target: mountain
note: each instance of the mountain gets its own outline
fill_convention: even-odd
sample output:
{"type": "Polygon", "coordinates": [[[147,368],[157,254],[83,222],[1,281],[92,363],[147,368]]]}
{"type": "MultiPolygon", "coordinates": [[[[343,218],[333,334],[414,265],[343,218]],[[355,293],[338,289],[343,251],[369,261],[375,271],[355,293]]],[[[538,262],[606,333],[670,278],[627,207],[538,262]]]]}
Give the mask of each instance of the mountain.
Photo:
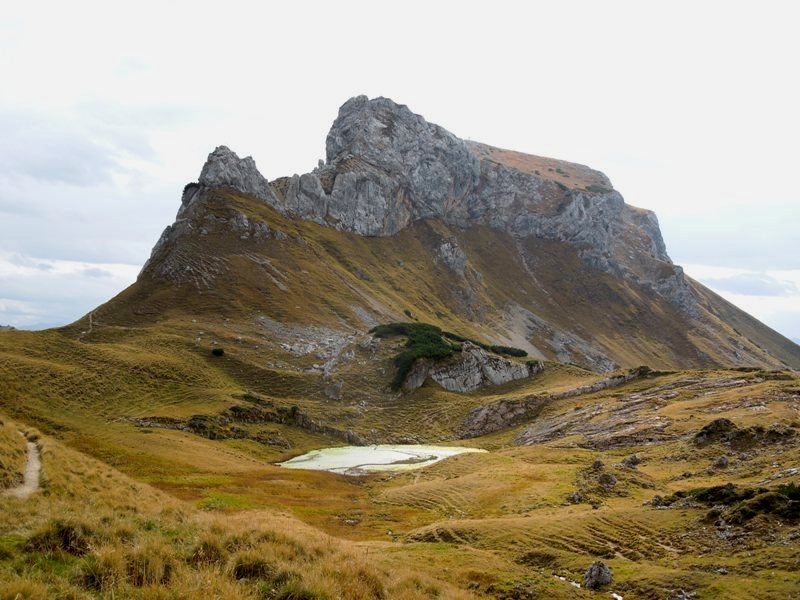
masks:
{"type": "Polygon", "coordinates": [[[211,152],[197,182],[186,185],[176,222],[165,231],[133,287],[94,312],[95,318],[108,324],[142,324],[180,312],[222,313],[249,331],[259,330],[259,320],[324,325],[342,336],[365,331],[379,323],[413,318],[472,335],[489,343],[518,346],[537,358],[567,362],[602,371],[645,364],[658,368],[684,368],[729,365],[800,368],[800,348],[690,278],[669,259],[654,213],[627,205],[604,174],[584,166],[466,142],[388,99],[358,97],[345,102],[326,139],[327,160],[310,173],[266,181],[250,157],[242,159],[223,145],[211,152]]]}

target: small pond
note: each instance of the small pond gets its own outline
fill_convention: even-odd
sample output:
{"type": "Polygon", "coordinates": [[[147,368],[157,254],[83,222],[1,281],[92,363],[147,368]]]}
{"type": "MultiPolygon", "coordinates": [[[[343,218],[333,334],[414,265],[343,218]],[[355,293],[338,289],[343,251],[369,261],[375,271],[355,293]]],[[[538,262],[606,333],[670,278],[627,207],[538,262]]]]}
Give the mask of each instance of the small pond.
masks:
{"type": "Polygon", "coordinates": [[[399,471],[410,470],[430,465],[443,459],[456,454],[487,451],[474,448],[425,445],[374,445],[372,446],[356,446],[338,447],[315,450],[278,464],[283,467],[298,469],[325,470],[341,474],[354,475],[363,475],[369,472],[382,471],[399,471]]]}

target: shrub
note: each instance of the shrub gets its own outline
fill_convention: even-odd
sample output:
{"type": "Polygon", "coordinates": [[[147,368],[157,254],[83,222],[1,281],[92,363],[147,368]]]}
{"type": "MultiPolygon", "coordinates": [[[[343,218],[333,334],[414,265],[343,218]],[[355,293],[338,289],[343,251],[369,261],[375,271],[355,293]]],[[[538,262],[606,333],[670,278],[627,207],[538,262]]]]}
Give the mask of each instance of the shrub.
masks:
{"type": "Polygon", "coordinates": [[[493,345],[489,347],[490,351],[498,354],[502,354],[510,356],[519,357],[527,357],[528,353],[524,350],[519,348],[497,345],[493,345]]]}
{"type": "Polygon", "coordinates": [[[793,501],[800,501],[800,486],[794,482],[791,482],[787,484],[783,484],[779,485],[777,489],[777,493],[785,496],[793,501]]]}
{"type": "Polygon", "coordinates": [[[403,335],[407,337],[406,349],[395,357],[394,363],[397,368],[397,372],[391,385],[392,389],[396,390],[400,388],[416,360],[422,358],[429,358],[435,360],[440,360],[451,356],[456,350],[442,338],[443,333],[440,328],[430,324],[422,323],[391,323],[374,327],[370,332],[377,337],[387,337],[395,335],[403,335]]]}
{"type": "Polygon", "coordinates": [[[224,355],[224,349],[222,348],[216,347],[211,350],[211,352],[213,356],[220,357],[224,355]]]}

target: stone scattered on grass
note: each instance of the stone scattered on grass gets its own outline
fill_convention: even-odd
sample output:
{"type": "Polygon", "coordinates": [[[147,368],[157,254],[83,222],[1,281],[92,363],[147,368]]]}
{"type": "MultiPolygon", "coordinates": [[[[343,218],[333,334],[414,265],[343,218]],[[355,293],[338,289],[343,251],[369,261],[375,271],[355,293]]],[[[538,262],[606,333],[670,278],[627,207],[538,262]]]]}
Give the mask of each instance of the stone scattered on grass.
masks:
{"type": "Polygon", "coordinates": [[[584,576],[583,582],[583,586],[588,589],[594,590],[598,590],[611,583],[613,577],[612,572],[608,566],[603,561],[595,561],[587,570],[584,576]]]}

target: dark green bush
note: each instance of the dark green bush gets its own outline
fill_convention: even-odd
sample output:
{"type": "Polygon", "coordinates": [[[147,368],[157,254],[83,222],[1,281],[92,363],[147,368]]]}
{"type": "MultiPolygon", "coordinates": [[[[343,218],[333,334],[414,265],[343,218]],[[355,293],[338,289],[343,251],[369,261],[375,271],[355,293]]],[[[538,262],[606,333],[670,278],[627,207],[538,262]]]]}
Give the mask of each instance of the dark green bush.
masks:
{"type": "Polygon", "coordinates": [[[497,345],[493,345],[489,347],[490,351],[498,354],[502,354],[510,356],[519,357],[525,357],[528,355],[526,351],[522,349],[513,347],[503,346],[497,345]]]}
{"type": "Polygon", "coordinates": [[[462,343],[469,342],[486,350],[496,353],[519,357],[527,357],[527,351],[517,348],[495,345],[488,345],[455,333],[442,331],[439,327],[424,323],[389,323],[374,327],[370,332],[377,337],[404,336],[408,338],[406,349],[395,358],[395,365],[398,370],[391,386],[394,390],[399,389],[417,359],[424,358],[439,360],[452,356],[454,353],[462,351],[462,343]],[[452,340],[458,343],[452,343],[447,340],[452,340]]]}
{"type": "Polygon", "coordinates": [[[396,356],[394,362],[398,370],[391,384],[392,390],[399,390],[411,368],[416,360],[422,358],[429,358],[435,360],[440,360],[451,356],[456,350],[442,338],[443,334],[441,329],[433,325],[422,323],[391,323],[377,326],[369,332],[378,337],[387,337],[395,335],[402,335],[407,337],[406,349],[396,356]]]}

